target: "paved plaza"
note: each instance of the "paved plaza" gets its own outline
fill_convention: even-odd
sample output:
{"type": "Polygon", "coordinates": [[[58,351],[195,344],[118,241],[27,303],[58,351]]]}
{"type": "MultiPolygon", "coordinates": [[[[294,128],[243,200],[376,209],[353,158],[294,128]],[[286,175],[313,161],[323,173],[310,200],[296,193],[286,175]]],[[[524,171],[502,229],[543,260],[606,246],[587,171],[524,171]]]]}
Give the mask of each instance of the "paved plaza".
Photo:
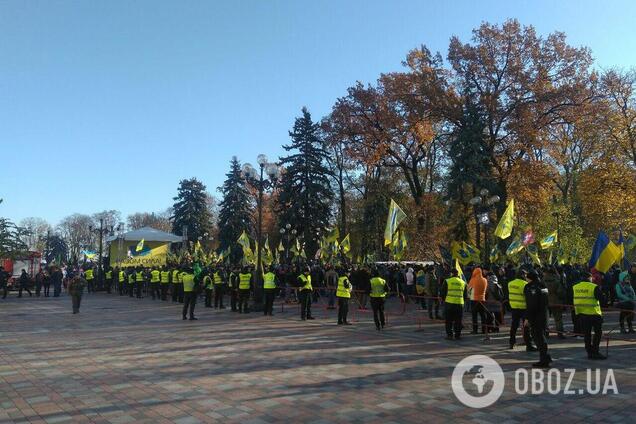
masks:
{"type": "MultiPolygon", "coordinates": [[[[610,343],[608,361],[594,362],[586,360],[581,340],[570,338],[562,342],[551,337],[551,352],[559,369],[578,368],[572,387],[585,387],[585,367],[613,368],[620,394],[596,395],[516,395],[514,387],[514,371],[537,360],[537,355],[520,350],[509,351],[504,334],[485,342],[481,336],[466,335],[463,341],[445,341],[442,324],[430,321],[412,305],[404,312],[394,299],[389,303],[389,327],[381,333],[374,329],[370,312],[355,311],[355,326],[336,326],[335,312],[316,304],[316,321],[300,322],[296,306],[277,307],[273,318],[254,313],[244,315],[197,306],[199,321],[182,321],[179,304],[101,294],[85,295],[80,316],[71,314],[70,298],[15,298],[15,294],[0,303],[0,423],[176,423],[185,424],[209,422],[238,423],[319,423],[526,422],[633,422],[636,405],[636,338],[631,334],[610,343]],[[486,354],[497,360],[507,374],[504,395],[494,405],[480,410],[468,408],[459,403],[451,390],[450,377],[457,362],[469,354],[486,354]]],[[[608,329],[616,326],[608,321],[608,329]]]]}

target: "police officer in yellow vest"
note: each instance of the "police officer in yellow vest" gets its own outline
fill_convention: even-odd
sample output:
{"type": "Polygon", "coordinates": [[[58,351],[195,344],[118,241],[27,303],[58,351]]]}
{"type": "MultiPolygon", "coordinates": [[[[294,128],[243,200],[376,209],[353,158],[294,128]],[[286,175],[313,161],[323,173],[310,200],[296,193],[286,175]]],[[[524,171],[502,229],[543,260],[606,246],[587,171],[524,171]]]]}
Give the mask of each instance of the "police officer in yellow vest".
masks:
{"type": "Polygon", "coordinates": [[[213,285],[213,279],[209,270],[207,268],[203,270],[203,286],[205,290],[205,307],[210,308],[212,307],[213,285]]]}
{"type": "Polygon", "coordinates": [[[131,267],[132,268],[129,268],[127,272],[128,277],[127,279],[128,281],[127,290],[130,298],[134,296],[134,292],[136,281],[136,275],[135,268],[131,267]]]}
{"type": "Polygon", "coordinates": [[[252,274],[249,270],[249,267],[245,266],[243,272],[239,273],[238,278],[239,282],[238,287],[238,313],[249,313],[248,304],[249,299],[250,295],[250,291],[252,284],[252,274]]]}
{"type": "Polygon", "coordinates": [[[263,274],[264,303],[264,315],[273,315],[273,307],[274,301],[276,294],[277,288],[276,275],[273,271],[273,267],[269,267],[266,273],[263,274]]]}
{"type": "Polygon", "coordinates": [[[113,271],[111,268],[107,268],[107,270],[105,273],[105,283],[104,281],[106,293],[110,294],[111,293],[111,289],[113,282],[113,271]]]}
{"type": "Polygon", "coordinates": [[[385,319],[384,306],[386,294],[388,293],[388,287],[386,281],[381,278],[378,270],[374,268],[370,284],[371,288],[370,295],[370,299],[373,312],[375,325],[378,331],[385,327],[385,319]]]}
{"type": "Polygon", "coordinates": [[[350,297],[351,297],[352,286],[349,280],[348,273],[344,269],[340,268],[336,270],[338,274],[336,293],[336,296],[338,300],[338,318],[337,325],[352,325],[348,321],[348,313],[350,297]]]}
{"type": "Polygon", "coordinates": [[[178,266],[173,272],[172,277],[173,301],[180,302],[178,303],[183,303],[184,299],[184,294],[182,276],[183,270],[178,266]]]}
{"type": "Polygon", "coordinates": [[[239,271],[238,267],[234,267],[228,278],[229,282],[230,297],[231,311],[238,312],[237,303],[238,305],[238,297],[239,275],[239,271]]]}
{"type": "Polygon", "coordinates": [[[86,280],[87,284],[87,292],[90,293],[94,291],[94,284],[95,274],[93,268],[89,268],[85,270],[84,275],[84,279],[86,280]]]}
{"type": "Polygon", "coordinates": [[[445,321],[445,327],[448,340],[459,340],[461,337],[462,323],[464,300],[466,296],[466,282],[459,277],[457,269],[454,268],[450,270],[451,277],[445,280],[440,291],[440,296],[444,299],[445,321]]]}
{"type": "Polygon", "coordinates": [[[142,267],[138,267],[135,274],[136,296],[139,299],[143,298],[142,297],[142,292],[145,280],[145,273],[143,268],[142,267]]]}
{"type": "Polygon", "coordinates": [[[226,309],[223,302],[226,286],[223,269],[219,267],[215,269],[212,276],[214,288],[214,308],[226,309]]]}
{"type": "Polygon", "coordinates": [[[160,274],[161,300],[163,301],[167,301],[168,290],[170,281],[170,273],[166,265],[161,268],[160,274]]]}
{"type": "Polygon", "coordinates": [[[299,290],[299,299],[301,310],[301,320],[312,320],[314,319],[311,313],[312,293],[313,291],[310,273],[310,268],[306,267],[301,275],[298,276],[299,290]]]}
{"type": "Polygon", "coordinates": [[[599,352],[599,347],[602,335],[602,326],[603,320],[600,302],[602,298],[602,292],[599,286],[591,282],[592,277],[591,273],[586,272],[584,276],[587,280],[575,284],[572,289],[573,295],[573,303],[577,320],[584,335],[585,348],[589,359],[602,360],[607,358],[599,352]],[[592,330],[594,330],[594,337],[592,337],[592,330]]]}
{"type": "Polygon", "coordinates": [[[184,320],[188,319],[187,316],[189,311],[189,320],[198,320],[194,315],[194,311],[198,294],[198,286],[195,280],[195,276],[192,269],[188,268],[181,273],[181,277],[183,286],[183,292],[184,296],[182,314],[182,319],[184,320]]]}
{"type": "Polygon", "coordinates": [[[523,339],[526,346],[526,351],[530,352],[538,349],[532,345],[529,326],[526,320],[526,301],[524,292],[525,286],[529,283],[524,279],[528,277],[525,270],[520,270],[517,277],[508,283],[508,300],[511,311],[511,322],[509,343],[510,349],[514,349],[516,342],[516,332],[520,325],[522,325],[523,339]]]}
{"type": "Polygon", "coordinates": [[[153,300],[157,299],[158,301],[160,298],[160,286],[159,288],[160,283],[161,273],[159,269],[152,269],[150,273],[150,288],[152,299],[153,300]]]}
{"type": "Polygon", "coordinates": [[[119,268],[117,273],[118,277],[118,291],[120,296],[124,295],[126,290],[125,285],[126,279],[126,275],[125,271],[121,268],[119,268]]]}

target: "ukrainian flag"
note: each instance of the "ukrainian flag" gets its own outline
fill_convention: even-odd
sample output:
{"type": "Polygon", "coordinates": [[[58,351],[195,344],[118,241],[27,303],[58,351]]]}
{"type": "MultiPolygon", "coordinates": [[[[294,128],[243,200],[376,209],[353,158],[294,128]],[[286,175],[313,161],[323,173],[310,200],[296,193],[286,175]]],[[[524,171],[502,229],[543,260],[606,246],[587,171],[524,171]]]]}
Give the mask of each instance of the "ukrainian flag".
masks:
{"type": "Polygon", "coordinates": [[[605,232],[600,231],[594,244],[592,251],[592,255],[588,265],[592,268],[595,268],[598,272],[606,273],[615,262],[621,258],[621,248],[611,241],[605,232]]]}

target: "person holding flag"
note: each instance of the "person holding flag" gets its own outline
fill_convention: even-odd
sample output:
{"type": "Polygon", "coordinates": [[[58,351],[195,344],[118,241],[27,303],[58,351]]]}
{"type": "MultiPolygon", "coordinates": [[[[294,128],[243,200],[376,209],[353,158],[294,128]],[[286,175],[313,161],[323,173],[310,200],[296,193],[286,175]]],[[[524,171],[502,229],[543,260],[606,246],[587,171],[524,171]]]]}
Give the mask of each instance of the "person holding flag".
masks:
{"type": "Polygon", "coordinates": [[[390,245],[393,241],[393,237],[396,232],[399,225],[406,217],[406,215],[396,202],[392,198],[390,202],[389,213],[387,219],[384,235],[384,245],[386,246],[390,245]]]}

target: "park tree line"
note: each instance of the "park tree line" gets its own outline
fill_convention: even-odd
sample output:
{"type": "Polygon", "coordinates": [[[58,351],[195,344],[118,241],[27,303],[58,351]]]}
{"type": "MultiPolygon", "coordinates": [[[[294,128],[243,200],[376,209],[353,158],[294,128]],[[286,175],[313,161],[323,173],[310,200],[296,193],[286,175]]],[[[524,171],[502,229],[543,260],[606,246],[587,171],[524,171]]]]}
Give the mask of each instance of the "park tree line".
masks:
{"type": "MultiPolygon", "coordinates": [[[[482,23],[467,41],[453,36],[445,52],[433,52],[424,44],[406,53],[401,71],[383,73],[373,82],[352,82],[326,116],[316,119],[303,107],[289,132],[290,142],[284,145],[285,155],[277,160],[281,171],[273,188],[263,195],[263,230],[272,245],[291,242],[279,230],[289,225],[305,246],[308,257],[316,252],[320,238],[337,226],[341,235],[350,234],[354,256],[388,258],[382,235],[391,197],[397,201],[409,217],[404,223],[409,242],[405,258],[440,258],[440,246],[447,246],[452,240],[467,241],[482,249],[492,229],[477,225],[478,214],[471,200],[484,188],[501,199],[493,208],[491,221],[499,220],[509,199],[515,199],[517,228],[532,228],[536,234],[546,234],[560,228],[560,240],[569,249],[588,252],[598,230],[636,232],[636,125],[636,71],[597,67],[588,48],[569,45],[565,33],[555,32],[544,36],[512,19],[500,24],[482,23]]],[[[204,241],[219,252],[232,247],[243,231],[256,237],[256,189],[245,176],[240,158],[233,157],[217,202],[204,183],[194,178],[181,180],[171,208],[163,213],[141,213],[128,216],[129,228],[147,225],[204,241]]],[[[44,231],[62,240],[71,257],[96,240],[85,229],[100,217],[76,214],[63,219],[53,231],[37,220],[22,223],[29,235],[17,237],[32,248],[44,231]]],[[[116,211],[104,211],[102,216],[118,223],[121,219],[116,211]]]]}

